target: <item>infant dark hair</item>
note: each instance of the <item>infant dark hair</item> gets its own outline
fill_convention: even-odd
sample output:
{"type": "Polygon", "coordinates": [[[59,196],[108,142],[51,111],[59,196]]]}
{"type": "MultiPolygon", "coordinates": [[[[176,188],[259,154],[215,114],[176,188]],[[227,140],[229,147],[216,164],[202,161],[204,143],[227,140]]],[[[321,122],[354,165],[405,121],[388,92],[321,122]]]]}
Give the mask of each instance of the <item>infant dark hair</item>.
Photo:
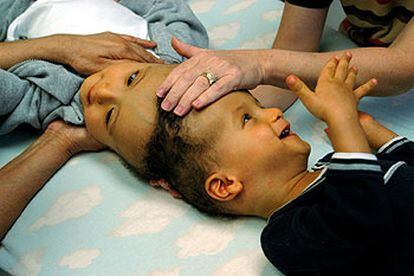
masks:
{"type": "Polygon", "coordinates": [[[164,179],[176,190],[180,193],[185,201],[194,206],[201,211],[211,215],[219,215],[224,212],[223,208],[207,194],[204,187],[204,183],[211,173],[211,169],[215,163],[212,154],[212,146],[214,142],[212,137],[190,137],[183,123],[183,118],[172,113],[162,110],[160,106],[163,99],[158,99],[157,106],[158,106],[157,123],[152,136],[147,146],[147,155],[145,159],[146,167],[146,179],[164,179]]]}

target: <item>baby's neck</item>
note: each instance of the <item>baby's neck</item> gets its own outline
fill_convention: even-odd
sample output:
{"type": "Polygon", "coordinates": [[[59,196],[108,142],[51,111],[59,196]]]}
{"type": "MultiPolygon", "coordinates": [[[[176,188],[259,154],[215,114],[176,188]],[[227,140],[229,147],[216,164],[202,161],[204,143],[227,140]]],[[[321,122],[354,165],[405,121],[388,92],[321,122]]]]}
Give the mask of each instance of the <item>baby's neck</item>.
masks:
{"type": "Polygon", "coordinates": [[[274,212],[279,209],[286,204],[301,195],[306,188],[320,175],[321,171],[316,171],[312,172],[305,170],[294,177],[286,183],[286,187],[289,187],[289,191],[284,198],[283,202],[279,202],[278,206],[272,206],[265,215],[266,219],[268,217],[274,212]]]}

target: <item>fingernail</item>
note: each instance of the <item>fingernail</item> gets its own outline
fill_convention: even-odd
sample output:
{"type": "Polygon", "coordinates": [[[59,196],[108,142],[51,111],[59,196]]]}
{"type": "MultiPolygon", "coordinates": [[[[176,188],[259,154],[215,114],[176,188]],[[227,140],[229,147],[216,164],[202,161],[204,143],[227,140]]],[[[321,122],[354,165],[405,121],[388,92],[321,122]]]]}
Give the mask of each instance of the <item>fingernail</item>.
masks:
{"type": "Polygon", "coordinates": [[[297,79],[296,76],[292,75],[291,75],[289,76],[288,76],[287,80],[288,84],[292,85],[296,83],[297,79]]]}
{"type": "Polygon", "coordinates": [[[352,53],[350,52],[346,52],[346,56],[349,58],[353,57],[352,56],[352,53]]]}
{"type": "Polygon", "coordinates": [[[339,61],[340,57],[336,55],[335,57],[334,57],[336,61],[339,61]]]}
{"type": "Polygon", "coordinates": [[[181,116],[184,110],[185,109],[181,106],[177,106],[174,111],[175,114],[179,116],[181,116]]]}
{"type": "Polygon", "coordinates": [[[376,79],[372,79],[372,83],[375,85],[379,84],[378,83],[378,80],[376,79]]]}
{"type": "Polygon", "coordinates": [[[202,104],[202,100],[198,99],[197,100],[193,102],[193,106],[196,108],[200,108],[202,104]]]}
{"type": "Polygon", "coordinates": [[[165,111],[170,111],[171,107],[171,103],[168,101],[163,101],[162,106],[161,104],[162,109],[167,110],[165,111]]]}
{"type": "Polygon", "coordinates": [[[162,88],[158,89],[158,91],[156,93],[157,96],[159,97],[163,97],[165,92],[166,91],[162,88]]]}

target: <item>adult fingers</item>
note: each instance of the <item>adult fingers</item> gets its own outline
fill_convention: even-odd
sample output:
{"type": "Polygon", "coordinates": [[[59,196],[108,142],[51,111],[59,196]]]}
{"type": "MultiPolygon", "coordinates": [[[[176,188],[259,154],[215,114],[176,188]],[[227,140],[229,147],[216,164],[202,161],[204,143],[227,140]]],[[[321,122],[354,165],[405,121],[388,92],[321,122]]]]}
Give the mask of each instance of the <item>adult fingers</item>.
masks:
{"type": "Polygon", "coordinates": [[[364,84],[359,87],[355,90],[354,91],[354,96],[359,100],[363,97],[367,95],[378,83],[378,81],[374,78],[364,84]]]}
{"type": "Polygon", "coordinates": [[[340,81],[345,81],[346,78],[348,74],[348,71],[349,63],[352,57],[352,53],[348,52],[340,58],[338,65],[336,69],[335,75],[335,79],[339,80],[340,81]]]}
{"type": "Polygon", "coordinates": [[[161,186],[158,181],[159,180],[149,180],[149,184],[153,187],[157,188],[161,186]]]}
{"type": "MultiPolygon", "coordinates": [[[[166,96],[161,106],[164,110],[169,111],[176,107],[177,104],[181,99],[184,94],[187,90],[196,80],[201,74],[200,68],[195,67],[183,73],[181,77],[176,81],[166,96]]],[[[199,91],[200,95],[203,91],[199,91]]]]}
{"type": "Polygon", "coordinates": [[[149,40],[141,39],[133,36],[127,35],[120,35],[122,38],[128,41],[139,45],[146,48],[155,48],[157,45],[157,43],[153,41],[149,40]]]}
{"type": "Polygon", "coordinates": [[[350,89],[353,90],[358,72],[358,69],[356,67],[352,67],[349,71],[345,81],[345,85],[350,89]]]}
{"type": "Polygon", "coordinates": [[[158,181],[159,185],[165,190],[172,196],[175,198],[182,198],[181,194],[170,185],[166,180],[162,179],[161,179],[159,180],[158,181]]]}
{"type": "Polygon", "coordinates": [[[195,100],[192,104],[193,108],[200,109],[215,101],[231,91],[235,88],[233,84],[232,83],[233,79],[231,77],[227,76],[222,78],[221,78],[215,83],[211,86],[195,100]]]}
{"type": "Polygon", "coordinates": [[[328,61],[321,71],[320,77],[321,79],[325,78],[329,78],[329,79],[334,77],[336,69],[339,59],[337,56],[334,56],[328,61]]]}
{"type": "Polygon", "coordinates": [[[174,113],[179,116],[183,116],[186,114],[191,110],[193,101],[194,101],[205,91],[209,88],[209,83],[207,78],[203,76],[199,76],[194,83],[187,91],[183,96],[174,110],[174,113]]]}
{"type": "Polygon", "coordinates": [[[160,63],[156,57],[154,55],[147,51],[141,46],[131,43],[129,46],[130,46],[131,51],[129,51],[131,56],[133,59],[141,62],[143,61],[147,63],[160,63]]]}
{"type": "Polygon", "coordinates": [[[195,55],[203,51],[205,51],[205,49],[199,48],[188,44],[181,41],[175,37],[172,37],[171,43],[172,47],[176,50],[178,54],[187,58],[190,58],[195,55]]]}
{"type": "Polygon", "coordinates": [[[302,80],[300,80],[297,76],[293,75],[289,75],[286,79],[286,83],[290,90],[294,92],[306,106],[311,100],[315,93],[311,91],[302,80]]]}
{"type": "Polygon", "coordinates": [[[171,71],[167,77],[159,87],[156,93],[158,97],[164,97],[180,77],[186,72],[187,72],[191,71],[197,62],[196,58],[192,58],[180,64],[171,71]]]}

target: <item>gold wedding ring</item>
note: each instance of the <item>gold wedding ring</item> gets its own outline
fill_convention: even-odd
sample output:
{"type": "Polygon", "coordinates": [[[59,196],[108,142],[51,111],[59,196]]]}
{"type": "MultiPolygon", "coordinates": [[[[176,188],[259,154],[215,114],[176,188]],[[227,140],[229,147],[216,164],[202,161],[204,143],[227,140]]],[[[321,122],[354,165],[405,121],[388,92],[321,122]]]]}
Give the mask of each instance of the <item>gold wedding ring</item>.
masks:
{"type": "Polygon", "coordinates": [[[205,72],[200,75],[201,76],[205,77],[208,81],[209,82],[209,86],[213,85],[218,79],[213,73],[209,72],[205,72]]]}

